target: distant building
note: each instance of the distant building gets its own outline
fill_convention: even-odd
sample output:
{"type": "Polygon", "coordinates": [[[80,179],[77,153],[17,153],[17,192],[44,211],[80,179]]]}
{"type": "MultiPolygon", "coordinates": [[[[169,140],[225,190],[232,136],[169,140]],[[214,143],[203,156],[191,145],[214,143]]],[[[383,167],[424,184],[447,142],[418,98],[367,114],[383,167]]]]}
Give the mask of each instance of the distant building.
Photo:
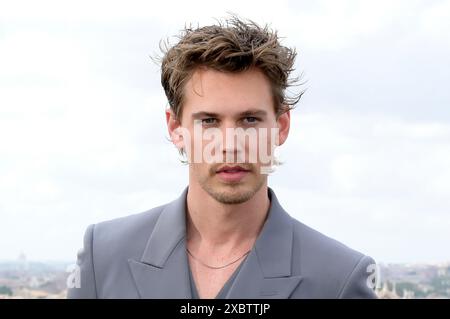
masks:
{"type": "Polygon", "coordinates": [[[383,284],[382,289],[377,292],[377,294],[378,298],[383,299],[400,299],[400,296],[397,294],[396,289],[396,284],[394,281],[392,284],[392,290],[389,289],[389,282],[387,281],[386,280],[383,284]]]}
{"type": "Polygon", "coordinates": [[[20,271],[27,272],[29,267],[28,261],[26,256],[24,252],[22,251],[18,257],[17,262],[19,272],[20,271]]]}

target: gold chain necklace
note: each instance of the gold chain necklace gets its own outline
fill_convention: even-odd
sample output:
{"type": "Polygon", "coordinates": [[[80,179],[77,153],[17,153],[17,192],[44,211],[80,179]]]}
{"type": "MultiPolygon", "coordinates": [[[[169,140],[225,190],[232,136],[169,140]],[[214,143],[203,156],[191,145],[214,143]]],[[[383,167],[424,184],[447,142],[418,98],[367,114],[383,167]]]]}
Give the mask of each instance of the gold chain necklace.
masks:
{"type": "Polygon", "coordinates": [[[188,248],[186,248],[187,251],[192,258],[197,261],[201,264],[208,268],[213,269],[222,269],[227,267],[235,263],[241,259],[245,256],[249,254],[251,250],[248,251],[243,255],[234,261],[231,262],[223,266],[215,267],[216,266],[211,266],[203,262],[197,258],[190,252],[188,248]]]}

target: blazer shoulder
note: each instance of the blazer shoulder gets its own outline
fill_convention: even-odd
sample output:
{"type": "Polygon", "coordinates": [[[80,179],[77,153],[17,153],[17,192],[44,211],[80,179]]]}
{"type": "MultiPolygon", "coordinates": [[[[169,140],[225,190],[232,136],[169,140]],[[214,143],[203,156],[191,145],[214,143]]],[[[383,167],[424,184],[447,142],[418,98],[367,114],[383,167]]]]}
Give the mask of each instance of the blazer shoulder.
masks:
{"type": "Polygon", "coordinates": [[[304,278],[302,286],[307,286],[310,292],[318,298],[339,298],[352,295],[353,286],[357,286],[361,294],[354,296],[363,298],[368,297],[372,298],[374,296],[372,291],[366,284],[367,280],[371,275],[373,270],[370,265],[375,265],[374,260],[362,253],[353,249],[342,243],[317,231],[293,218],[294,229],[293,252],[293,272],[300,275],[304,278]]]}
{"type": "Polygon", "coordinates": [[[102,221],[96,224],[96,230],[101,229],[104,231],[112,231],[115,233],[119,233],[124,232],[126,233],[135,231],[141,227],[156,223],[157,218],[167,205],[167,204],[155,207],[143,212],[138,213],[112,219],[108,220],[102,221]]]}
{"type": "Polygon", "coordinates": [[[293,218],[294,230],[294,241],[300,246],[302,253],[315,255],[322,258],[331,258],[340,260],[341,258],[346,259],[350,259],[355,261],[360,259],[363,255],[362,253],[349,247],[341,242],[326,235],[308,226],[293,218]]]}
{"type": "Polygon", "coordinates": [[[78,271],[73,275],[80,278],[78,287],[75,286],[68,289],[68,298],[102,298],[115,290],[110,288],[120,284],[125,290],[129,283],[128,262],[129,258],[139,259],[160,214],[166,205],[162,205],[144,212],[89,225],[85,231],[83,248],[79,250],[77,259],[78,271]]]}
{"type": "MultiPolygon", "coordinates": [[[[153,229],[161,213],[167,205],[162,205],[143,212],[105,221],[95,224],[93,239],[94,243],[97,248],[97,251],[105,251],[114,250],[114,254],[121,250],[126,250],[129,252],[143,253],[142,252],[153,229]]],[[[132,256],[138,258],[141,256],[132,256]]]]}

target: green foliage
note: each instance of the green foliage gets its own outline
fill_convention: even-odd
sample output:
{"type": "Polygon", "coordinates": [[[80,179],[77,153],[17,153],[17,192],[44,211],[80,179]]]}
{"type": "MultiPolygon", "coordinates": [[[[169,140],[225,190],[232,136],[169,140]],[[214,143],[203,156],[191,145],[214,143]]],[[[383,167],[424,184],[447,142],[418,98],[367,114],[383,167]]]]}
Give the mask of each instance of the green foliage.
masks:
{"type": "Polygon", "coordinates": [[[425,298],[427,294],[423,291],[420,288],[417,284],[409,282],[398,282],[396,285],[396,289],[397,293],[399,296],[403,296],[405,290],[414,292],[414,297],[417,298],[425,298]]]}
{"type": "Polygon", "coordinates": [[[12,296],[13,293],[10,287],[6,286],[0,286],[0,294],[3,295],[7,295],[12,296]]]}

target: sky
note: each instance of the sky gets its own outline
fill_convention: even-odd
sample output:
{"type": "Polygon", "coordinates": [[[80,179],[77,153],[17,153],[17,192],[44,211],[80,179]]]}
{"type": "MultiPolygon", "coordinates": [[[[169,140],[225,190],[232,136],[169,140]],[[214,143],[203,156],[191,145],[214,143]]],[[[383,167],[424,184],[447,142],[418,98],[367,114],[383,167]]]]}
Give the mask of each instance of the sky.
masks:
{"type": "Polygon", "coordinates": [[[75,260],[85,229],[89,224],[141,212],[175,199],[188,183],[187,167],[181,164],[174,146],[169,143],[164,114],[167,104],[160,82],[159,67],[150,59],[159,53],[159,40],[177,41],[174,37],[187,24],[208,25],[232,12],[278,30],[283,44],[298,49],[295,75],[302,75],[306,92],[292,114],[290,137],[278,151],[284,163],[269,178],[269,186],[274,189],[282,205],[293,217],[323,233],[382,262],[450,262],[450,51],[450,1],[353,1],[349,0],[293,1],[169,1],[156,3],[149,1],[0,1],[0,260],[16,259],[22,251],[31,260],[75,260]]]}

